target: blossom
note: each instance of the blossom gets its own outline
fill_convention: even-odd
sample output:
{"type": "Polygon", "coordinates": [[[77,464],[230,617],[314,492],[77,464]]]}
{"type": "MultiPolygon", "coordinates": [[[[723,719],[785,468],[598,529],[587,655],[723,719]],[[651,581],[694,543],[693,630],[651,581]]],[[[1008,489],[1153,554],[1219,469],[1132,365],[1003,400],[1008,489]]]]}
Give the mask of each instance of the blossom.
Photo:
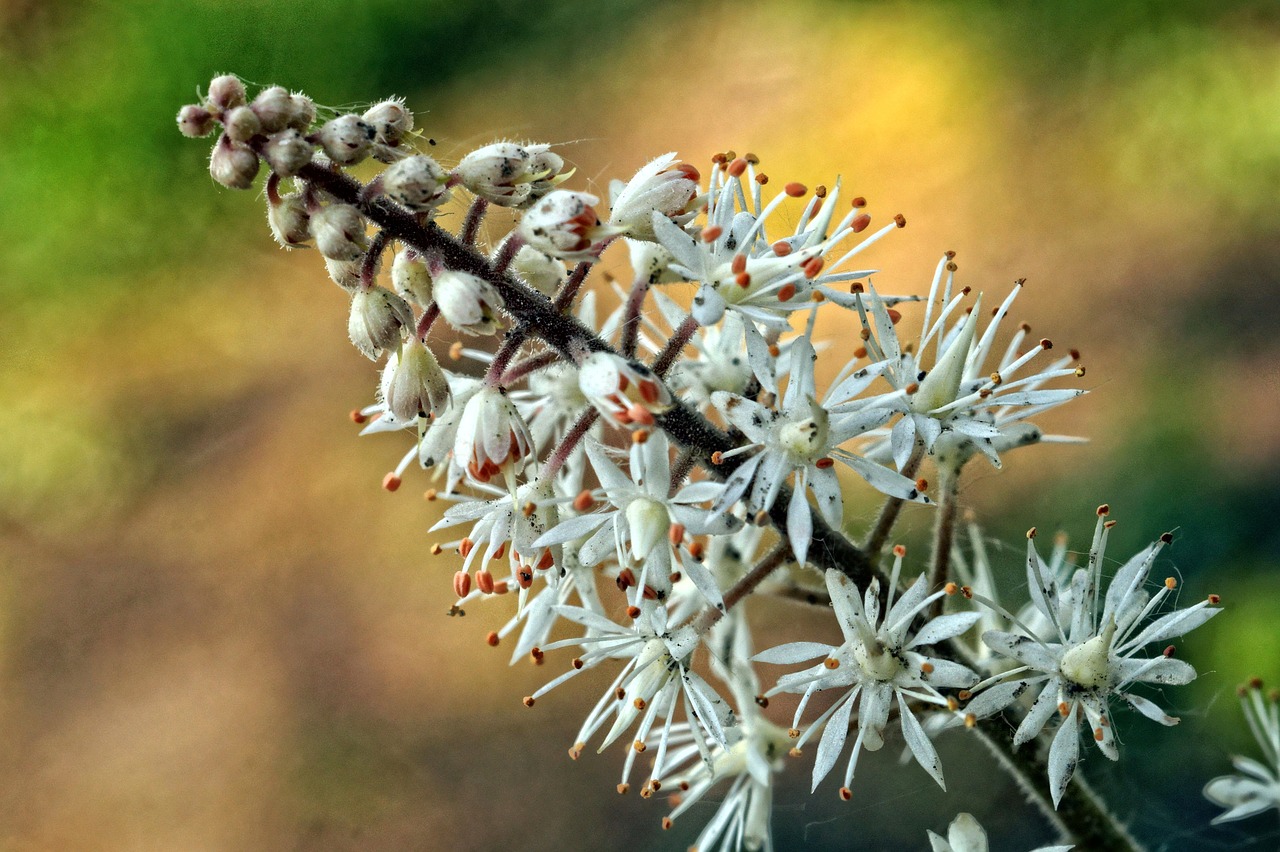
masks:
{"type": "Polygon", "coordinates": [[[875,751],[882,747],[891,704],[896,696],[903,737],[916,761],[945,789],[940,760],[911,704],[915,702],[947,707],[949,702],[938,689],[972,687],[978,679],[976,674],[961,664],[924,655],[917,649],[949,639],[969,629],[980,616],[976,611],[938,616],[911,633],[912,622],[948,590],[928,594],[927,578],[923,574],[895,602],[894,590],[905,550],[897,547],[886,607],[881,618],[879,581],[873,579],[861,599],[854,583],[838,570],[827,570],[826,581],[836,616],[846,641],[837,647],[815,642],[792,642],[755,655],[756,662],[791,664],[822,657],[823,662],[808,669],[784,675],[767,695],[787,692],[803,694],[795,715],[796,728],[814,692],[831,688],[849,688],[797,739],[796,748],[802,747],[817,731],[823,730],[812,775],[813,789],[831,771],[844,747],[856,702],[858,731],[846,769],[841,795],[846,800],[861,750],[875,751]]]}
{"type": "Polygon", "coordinates": [[[593,207],[600,200],[591,194],[559,190],[549,193],[528,210],[519,222],[518,233],[530,247],[553,257],[574,261],[595,261],[610,239],[618,234],[619,230],[601,223],[593,207]]]}
{"type": "Polygon", "coordinates": [[[464,469],[473,480],[484,483],[500,472],[506,477],[509,488],[514,489],[514,475],[517,467],[522,467],[532,448],[532,439],[527,426],[514,405],[500,388],[484,386],[466,401],[458,424],[453,450],[453,466],[464,469]]]}
{"type": "Polygon", "coordinates": [[[477,336],[492,335],[500,324],[495,311],[504,306],[504,299],[493,285],[484,279],[469,273],[452,270],[444,270],[435,277],[432,287],[435,300],[441,315],[452,327],[466,334],[477,336]]]}
{"type": "Polygon", "coordinates": [[[1239,690],[1243,710],[1247,724],[1263,753],[1264,762],[1241,756],[1234,756],[1231,763],[1240,774],[1221,776],[1213,779],[1204,787],[1204,794],[1211,802],[1228,809],[1212,820],[1213,824],[1242,819],[1261,813],[1271,808],[1280,808],[1280,697],[1274,692],[1264,701],[1261,681],[1256,680],[1239,690]]]}
{"type": "Polygon", "coordinates": [[[652,426],[655,421],[654,415],[668,411],[673,404],[669,391],[647,366],[610,352],[598,351],[588,355],[578,367],[578,377],[581,393],[614,425],[629,425],[652,426]]]}
{"type": "Polygon", "coordinates": [[[448,380],[434,355],[419,337],[412,335],[388,359],[383,371],[380,393],[389,411],[398,419],[407,421],[427,414],[439,416],[451,400],[448,380]]]}
{"type": "Polygon", "coordinates": [[[883,374],[893,391],[861,400],[856,407],[886,407],[903,414],[877,448],[869,448],[869,454],[890,457],[902,470],[918,444],[955,468],[975,452],[981,452],[998,468],[1001,452],[1018,446],[1050,440],[1061,441],[1075,439],[1045,436],[1025,420],[1086,393],[1081,389],[1045,389],[1041,386],[1055,379],[1085,375],[1075,353],[1025,373],[1027,366],[1053,345],[1045,338],[1019,354],[1030,327],[1020,326],[993,369],[987,364],[997,333],[1023,284],[1018,282],[979,336],[980,293],[969,311],[960,310],[969,288],[952,295],[954,265],[949,252],[939,263],[930,290],[919,341],[904,346],[899,340],[888,302],[869,287],[868,299],[858,298],[867,358],[887,364],[883,374]]]}
{"type": "Polygon", "coordinates": [[[609,224],[629,237],[639,240],[656,242],[652,221],[654,212],[682,224],[692,218],[694,201],[698,193],[699,172],[693,165],[678,162],[674,152],[659,156],[642,167],[626,184],[616,181],[611,187],[611,212],[609,224]]]}
{"type": "Polygon", "coordinates": [[[893,471],[840,447],[856,436],[886,422],[889,412],[874,410],[846,414],[829,405],[829,401],[853,394],[873,381],[879,370],[870,368],[856,372],[833,387],[820,404],[817,400],[812,366],[817,354],[806,337],[793,342],[790,377],[780,410],[772,410],[742,396],[716,391],[710,397],[727,422],[745,435],[748,442],[721,458],[759,449],[732,473],[713,509],[721,512],[749,493],[748,501],[753,508],[767,512],[773,505],[786,479],[794,472],[796,479],[787,513],[787,534],[797,560],[804,563],[812,536],[812,512],[805,494],[807,488],[814,492],[819,513],[830,526],[839,527],[843,517],[843,497],[834,466],[836,460],[850,467],[874,487],[888,495],[924,503],[929,502],[916,483],[893,471]]]}
{"type": "Polygon", "coordinates": [[[512,577],[522,592],[532,586],[535,570],[545,571],[562,561],[559,545],[536,546],[534,541],[557,523],[555,492],[551,483],[535,479],[520,486],[512,493],[478,483],[475,487],[492,499],[452,498],[456,504],[446,510],[441,520],[431,528],[431,532],[467,523],[472,524],[468,535],[455,545],[463,559],[462,571],[469,571],[478,556],[481,571],[487,571],[492,560],[507,558],[512,577]]]}
{"type": "MultiPolygon", "coordinates": [[[[927,831],[933,852],[988,852],[989,847],[986,832],[978,821],[970,813],[960,813],[949,826],[948,835],[945,839],[931,831],[927,831]]],[[[1066,852],[1074,847],[1070,845],[1041,846],[1031,852],[1066,852]]]]}
{"type": "Polygon", "coordinates": [[[1062,719],[1048,752],[1050,789],[1055,805],[1059,802],[1079,760],[1079,723],[1085,719],[1100,751],[1114,761],[1120,755],[1109,711],[1110,698],[1120,697],[1145,717],[1169,726],[1179,722],[1150,700],[1127,691],[1134,684],[1183,685],[1197,677],[1192,665],[1172,657],[1172,646],[1152,658],[1142,654],[1149,645],[1184,635],[1218,613],[1216,596],[1144,623],[1178,584],[1171,578],[1152,596],[1144,588],[1157,556],[1173,538],[1167,534],[1132,557],[1115,573],[1101,602],[1101,571],[1108,535],[1114,522],[1108,520],[1109,506],[1101,506],[1087,566],[1075,571],[1068,586],[1058,581],[1036,551],[1034,528],[1028,534],[1026,573],[1032,601],[1050,625],[1045,638],[1021,624],[1014,632],[989,631],[981,638],[994,651],[1021,665],[989,681],[965,710],[977,718],[991,715],[1031,690],[1038,695],[1014,735],[1015,748],[1037,736],[1056,713],[1062,719]]]}

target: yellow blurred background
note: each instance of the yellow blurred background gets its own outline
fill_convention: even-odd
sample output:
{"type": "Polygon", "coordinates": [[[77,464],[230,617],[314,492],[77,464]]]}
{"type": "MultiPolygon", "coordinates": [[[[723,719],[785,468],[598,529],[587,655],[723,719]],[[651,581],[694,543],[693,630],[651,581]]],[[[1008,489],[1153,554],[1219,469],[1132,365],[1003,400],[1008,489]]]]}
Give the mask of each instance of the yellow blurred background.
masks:
{"type": "MultiPolygon", "coordinates": [[[[357,440],[345,411],[371,401],[376,373],[345,341],[345,299],[312,252],[278,252],[266,231],[260,194],[220,189],[206,175],[207,142],[180,138],[172,117],[218,71],[292,87],[334,107],[405,94],[444,163],[498,137],[556,142],[579,171],[570,188],[597,190],[670,149],[700,167],[725,148],[758,153],[772,178],[845,185],[882,221],[901,211],[910,223],[874,250],[881,291],[924,292],[941,251],[956,250],[961,282],[1002,295],[1015,277],[1029,279],[1014,318],[1084,356],[1091,393],[1045,425],[1092,442],[1019,451],[999,474],[975,461],[963,498],[991,533],[1010,543],[998,566],[1018,588],[1020,532],[1033,525],[1088,540],[1094,505],[1109,501],[1119,522],[1110,555],[1121,559],[1167,529],[1177,530],[1169,561],[1191,598],[1221,593],[1228,611],[1179,645],[1202,679],[1163,698],[1185,721],[1172,732],[1124,719],[1125,758],[1115,766],[1090,753],[1083,770],[1156,849],[1272,848],[1277,834],[1250,841],[1238,829],[1211,829],[1199,786],[1227,769],[1226,752],[1251,752],[1232,689],[1251,674],[1280,682],[1280,342],[1280,8],[1273,3],[1130,2],[1053,4],[860,2],[361,2],[9,2],[0,4],[0,347],[0,849],[684,849],[710,805],[662,833],[663,803],[614,794],[621,754],[564,756],[601,683],[573,684],[527,711],[518,700],[561,668],[514,666],[482,640],[507,615],[482,608],[449,620],[451,557],[429,557],[431,514],[414,471],[394,496],[377,487],[405,447],[392,437],[357,440]]],[[[951,796],[888,755],[868,764],[851,804],[807,794],[807,767],[796,767],[777,795],[779,848],[920,848],[961,809],[985,821],[998,848],[1025,848],[1049,837],[1037,816],[1014,808],[982,756],[962,742],[943,743],[951,796]]],[[[761,641],[793,639],[794,609],[760,603],[761,641]]],[[[876,505],[857,491],[846,520],[860,530],[876,505]]],[[[923,541],[928,515],[907,516],[903,535],[923,541]]]]}

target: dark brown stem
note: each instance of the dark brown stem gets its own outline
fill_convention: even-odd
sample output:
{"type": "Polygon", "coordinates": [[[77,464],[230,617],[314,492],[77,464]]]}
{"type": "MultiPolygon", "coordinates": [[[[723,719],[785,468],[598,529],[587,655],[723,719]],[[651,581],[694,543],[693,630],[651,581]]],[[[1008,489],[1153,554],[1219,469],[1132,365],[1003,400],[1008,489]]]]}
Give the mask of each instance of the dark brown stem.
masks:
{"type": "Polygon", "coordinates": [[[771,595],[812,606],[827,607],[831,606],[831,599],[829,594],[825,589],[809,588],[794,583],[785,587],[770,591],[771,595]]]}
{"type": "Polygon", "coordinates": [[[501,378],[501,384],[506,385],[513,384],[531,374],[561,361],[562,357],[559,353],[553,350],[547,350],[525,358],[508,368],[501,378]]]}
{"type": "Polygon", "coordinates": [[[519,235],[512,233],[503,241],[495,255],[493,262],[494,273],[504,276],[515,256],[524,245],[524,241],[519,235]]]}
{"type": "Polygon", "coordinates": [[[694,454],[688,449],[682,449],[676,459],[671,469],[669,495],[674,496],[684,484],[695,463],[694,454]]]}
{"type": "Polygon", "coordinates": [[[708,607],[701,612],[692,623],[696,632],[704,633],[717,623],[725,613],[751,593],[768,576],[788,561],[791,554],[791,544],[783,539],[758,563],[723,595],[724,608],[708,607]]]}
{"type": "Polygon", "coordinates": [[[510,362],[523,344],[527,336],[527,329],[522,325],[517,325],[507,330],[502,344],[496,352],[484,378],[485,385],[496,386],[502,384],[502,379],[510,362]]]}
{"type": "Polygon", "coordinates": [[[380,231],[373,238],[362,262],[360,275],[361,287],[365,290],[370,290],[375,286],[376,272],[379,260],[389,241],[385,231],[380,231]]]}
{"type": "MultiPolygon", "coordinates": [[[[883,506],[874,526],[862,548],[871,560],[877,560],[890,535],[905,502],[904,498],[889,497],[883,506]]],[[[908,478],[914,477],[922,462],[925,451],[923,443],[917,442],[912,454],[900,472],[904,476],[908,478]]]]}
{"type": "Polygon", "coordinates": [[[571,306],[587,276],[592,264],[585,262],[580,262],[575,267],[568,278],[557,293],[552,304],[557,313],[563,313],[571,306]]]}
{"type": "Polygon", "coordinates": [[[415,333],[419,340],[425,342],[429,331],[434,322],[438,317],[440,313],[437,304],[433,301],[424,311],[418,320],[415,333]]]}

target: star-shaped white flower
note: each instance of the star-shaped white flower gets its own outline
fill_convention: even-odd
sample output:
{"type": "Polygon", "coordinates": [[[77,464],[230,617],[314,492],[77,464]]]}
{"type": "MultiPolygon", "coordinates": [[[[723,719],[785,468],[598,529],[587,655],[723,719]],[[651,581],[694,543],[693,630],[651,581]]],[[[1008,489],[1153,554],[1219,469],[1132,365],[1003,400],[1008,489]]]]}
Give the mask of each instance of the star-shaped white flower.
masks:
{"type": "MultiPolygon", "coordinates": [[[[945,839],[931,831],[927,831],[931,846],[932,852],[988,852],[989,848],[987,835],[980,823],[970,813],[960,813],[949,826],[948,835],[945,839]]],[[[1030,852],[1067,852],[1075,847],[1071,845],[1040,846],[1030,852]]]]}
{"type": "Polygon", "coordinates": [[[1240,774],[1221,776],[1213,779],[1204,787],[1204,794],[1211,802],[1228,809],[1211,820],[1213,824],[1242,819],[1264,812],[1272,808],[1280,808],[1280,699],[1275,692],[1268,698],[1264,698],[1261,681],[1254,681],[1239,691],[1246,721],[1263,754],[1264,762],[1241,756],[1234,756],[1231,763],[1240,774]]]}

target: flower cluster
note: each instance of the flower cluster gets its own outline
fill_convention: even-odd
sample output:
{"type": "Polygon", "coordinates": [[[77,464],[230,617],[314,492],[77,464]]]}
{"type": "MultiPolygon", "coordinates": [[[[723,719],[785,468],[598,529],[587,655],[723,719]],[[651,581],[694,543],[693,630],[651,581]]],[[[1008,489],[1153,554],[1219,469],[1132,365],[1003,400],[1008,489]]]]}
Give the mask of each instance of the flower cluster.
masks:
{"type": "MultiPolygon", "coordinates": [[[[1073,778],[1082,719],[1107,757],[1118,757],[1109,702],[1114,697],[1166,725],[1175,721],[1132,686],[1187,683],[1196,672],[1168,653],[1147,657],[1146,647],[1186,633],[1219,611],[1207,601],[1149,620],[1176,584],[1148,593],[1145,585],[1166,538],[1126,562],[1102,597],[1100,575],[1109,524],[1102,513],[1087,567],[1068,575],[1061,554],[1044,562],[1029,541],[1027,572],[1034,608],[1014,617],[1000,606],[983,557],[966,561],[941,545],[904,589],[905,547],[881,553],[904,502],[932,507],[939,491],[920,473],[930,459],[950,497],[934,516],[942,543],[953,540],[955,479],[977,453],[999,466],[1008,449],[1050,441],[1032,419],[1083,394],[1078,354],[1051,359],[1053,345],[1005,322],[1021,283],[982,324],[982,294],[957,284],[953,253],[943,256],[926,297],[881,295],[863,258],[907,223],[900,214],[875,227],[865,198],[789,181],[775,194],[755,155],[716,154],[705,171],[664,153],[609,187],[609,201],[565,186],[575,173],[549,144],[495,140],[447,165],[417,150],[414,117],[400,100],[386,100],[361,113],[335,114],[276,86],[251,100],[238,78],[223,75],[177,117],[181,132],[198,137],[218,131],[209,171],[223,187],[248,189],[265,162],[269,228],[285,249],[316,247],[332,280],[350,293],[348,336],[363,357],[384,362],[373,404],[352,413],[364,432],[402,435],[406,454],[382,484],[395,492],[416,460],[428,500],[449,505],[432,531],[457,528],[462,538],[433,544],[432,553],[448,554],[455,614],[490,605],[504,612],[485,639],[494,646],[517,633],[512,660],[574,649],[565,672],[523,700],[530,708],[585,670],[609,669],[613,681],[587,715],[570,753],[576,758],[602,730],[598,750],[628,740],[619,791],[627,792],[641,754],[651,768],[640,794],[676,791],[667,827],[719,788],[721,804],[700,834],[700,848],[772,849],[768,816],[783,755],[818,740],[811,778],[815,788],[846,754],[840,797],[849,800],[858,760],[899,736],[913,760],[945,788],[935,735],[1001,712],[1018,721],[1012,747],[1039,738],[1057,713],[1047,767],[1054,806],[1073,778]],[[742,601],[754,594],[829,603],[828,627],[844,636],[837,645],[805,638],[756,652],[742,601]],[[595,266],[615,244],[626,246],[633,273],[616,309],[599,320],[596,293],[582,289],[595,266]],[[884,503],[862,548],[843,535],[846,487],[884,503]],[[842,316],[861,336],[852,347],[828,349],[813,337],[819,311],[842,316]],[[800,695],[789,730],[769,716],[770,695],[800,695]],[[485,218],[492,205],[512,211],[512,227],[485,245],[485,218]],[[820,661],[762,688],[757,667],[820,661]],[[345,169],[371,158],[388,166],[363,184],[345,169]],[[906,340],[902,313],[917,302],[921,333],[906,340]],[[810,700],[825,690],[835,700],[805,725],[810,700]],[[380,283],[388,251],[390,287],[380,283]]],[[[985,833],[963,814],[934,848],[985,849],[985,833]]],[[[1214,781],[1212,797],[1238,799],[1238,787],[1214,781]]]]}

